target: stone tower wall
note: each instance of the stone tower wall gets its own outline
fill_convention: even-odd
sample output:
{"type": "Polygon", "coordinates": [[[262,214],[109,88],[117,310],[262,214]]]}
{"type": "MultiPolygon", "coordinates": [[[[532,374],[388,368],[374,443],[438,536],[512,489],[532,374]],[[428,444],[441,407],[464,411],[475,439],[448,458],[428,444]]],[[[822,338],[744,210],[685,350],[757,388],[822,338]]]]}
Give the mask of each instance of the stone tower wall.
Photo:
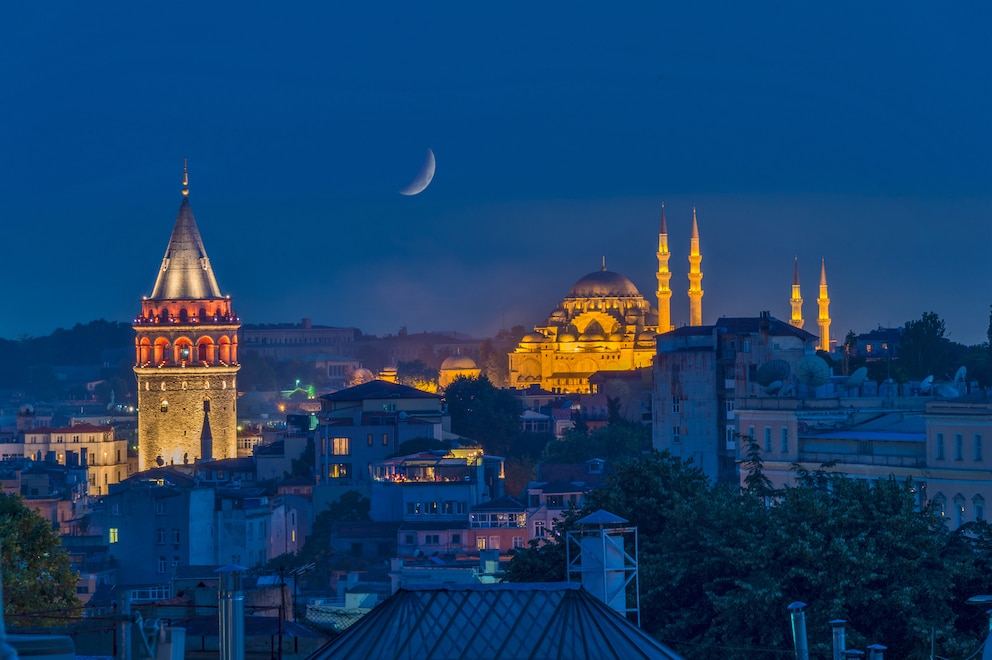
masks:
{"type": "Polygon", "coordinates": [[[204,400],[210,400],[209,420],[213,447],[213,458],[233,458],[237,457],[236,376],[238,367],[186,368],[135,368],[138,384],[138,403],[139,471],[157,466],[156,457],[161,456],[165,464],[183,464],[185,455],[190,465],[199,457],[204,417],[204,400]],[[162,411],[162,400],[168,401],[167,411],[162,411]]]}

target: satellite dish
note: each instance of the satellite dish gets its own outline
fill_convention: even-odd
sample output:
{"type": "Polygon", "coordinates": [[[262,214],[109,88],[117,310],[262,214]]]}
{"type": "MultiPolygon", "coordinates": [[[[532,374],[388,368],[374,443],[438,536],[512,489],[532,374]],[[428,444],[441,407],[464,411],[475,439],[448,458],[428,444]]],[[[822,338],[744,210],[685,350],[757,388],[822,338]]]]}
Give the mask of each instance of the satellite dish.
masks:
{"type": "Polygon", "coordinates": [[[777,393],[781,390],[783,386],[783,382],[780,380],[776,380],[763,387],[765,392],[770,395],[773,395],[777,393]]]}
{"type": "Polygon", "coordinates": [[[965,381],[967,373],[967,370],[965,366],[961,366],[956,372],[953,380],[956,383],[965,381]]]}
{"type": "Polygon", "coordinates": [[[959,397],[960,393],[955,385],[948,383],[942,383],[937,388],[937,395],[944,398],[954,398],[959,397]]]}
{"type": "Polygon", "coordinates": [[[817,387],[827,383],[830,376],[830,369],[826,362],[820,357],[813,355],[807,355],[800,359],[796,365],[795,371],[799,382],[810,387],[817,387]]]}
{"type": "Polygon", "coordinates": [[[845,389],[850,390],[857,388],[867,379],[868,372],[867,367],[860,367],[851,374],[844,384],[845,389]]]}
{"type": "Polygon", "coordinates": [[[791,369],[789,363],[781,359],[773,360],[761,365],[757,370],[755,378],[758,384],[766,388],[775,381],[780,381],[784,382],[789,376],[791,369]]]}
{"type": "Polygon", "coordinates": [[[929,375],[921,382],[920,387],[920,392],[925,394],[931,391],[934,379],[934,375],[929,375]]]}

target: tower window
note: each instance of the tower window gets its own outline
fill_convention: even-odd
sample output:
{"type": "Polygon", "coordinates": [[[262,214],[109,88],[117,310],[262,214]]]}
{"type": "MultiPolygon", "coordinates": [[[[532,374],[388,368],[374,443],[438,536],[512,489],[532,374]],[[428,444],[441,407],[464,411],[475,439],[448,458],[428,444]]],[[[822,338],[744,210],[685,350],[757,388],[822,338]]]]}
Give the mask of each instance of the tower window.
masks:
{"type": "Polygon", "coordinates": [[[168,405],[169,407],[168,401],[163,399],[161,402],[160,407],[160,411],[164,413],[168,412],[168,405]]]}

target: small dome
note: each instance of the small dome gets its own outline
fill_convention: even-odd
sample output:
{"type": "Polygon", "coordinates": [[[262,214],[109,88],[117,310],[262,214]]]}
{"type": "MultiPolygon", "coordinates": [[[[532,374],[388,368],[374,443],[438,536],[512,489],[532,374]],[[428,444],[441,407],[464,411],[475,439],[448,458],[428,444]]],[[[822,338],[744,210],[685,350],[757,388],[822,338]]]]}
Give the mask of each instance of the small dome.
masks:
{"type": "Polygon", "coordinates": [[[606,335],[601,326],[597,321],[592,321],[586,328],[586,329],[580,336],[580,341],[601,341],[606,339],[606,335]]]}
{"type": "Polygon", "coordinates": [[[522,343],[539,343],[544,341],[545,337],[540,333],[535,332],[533,333],[529,333],[523,336],[522,343]]]}
{"type": "Polygon", "coordinates": [[[568,294],[568,298],[593,298],[623,296],[641,296],[634,284],[624,276],[611,271],[601,270],[589,274],[580,279],[572,288],[568,294]]]}
{"type": "Polygon", "coordinates": [[[637,339],[638,343],[649,344],[653,344],[656,340],[656,333],[646,331],[639,334],[637,339]]]}
{"type": "Polygon", "coordinates": [[[608,341],[615,342],[619,342],[623,340],[623,335],[619,332],[614,332],[610,333],[607,337],[608,341]]]}
{"type": "Polygon", "coordinates": [[[472,370],[478,368],[476,364],[472,358],[466,355],[460,354],[448,356],[441,364],[440,369],[443,370],[472,370]]]}
{"type": "Polygon", "coordinates": [[[558,342],[573,342],[577,341],[577,336],[570,330],[563,330],[558,336],[558,342]]]}

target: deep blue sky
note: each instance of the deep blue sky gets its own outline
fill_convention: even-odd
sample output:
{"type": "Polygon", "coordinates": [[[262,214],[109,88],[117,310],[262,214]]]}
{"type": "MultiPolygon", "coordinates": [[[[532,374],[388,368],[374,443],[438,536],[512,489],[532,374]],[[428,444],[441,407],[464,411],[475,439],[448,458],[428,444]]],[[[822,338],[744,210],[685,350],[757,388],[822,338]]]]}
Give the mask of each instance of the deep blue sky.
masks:
{"type": "Polygon", "coordinates": [[[686,274],[691,208],[697,206],[703,256],[704,322],[767,310],[786,319],[794,255],[799,257],[808,330],[815,327],[819,258],[827,262],[834,336],[902,323],[932,309],[944,317],[951,338],[969,344],[984,340],[992,301],[992,83],[989,3],[645,3],[316,3],[302,9],[293,3],[56,3],[7,6],[0,34],[0,131],[4,242],[0,273],[7,312],[0,317],[0,336],[40,335],[95,318],[129,321],[151,289],[179,207],[182,158],[190,158],[191,203],[218,279],[245,323],[299,321],[356,326],[369,333],[457,329],[483,336],[503,326],[539,324],[579,277],[598,268],[602,255],[654,301],[658,212],[665,200],[670,234],[674,323],[687,322],[686,274]],[[438,157],[432,186],[415,198],[397,194],[416,174],[429,146],[438,157]]]}

